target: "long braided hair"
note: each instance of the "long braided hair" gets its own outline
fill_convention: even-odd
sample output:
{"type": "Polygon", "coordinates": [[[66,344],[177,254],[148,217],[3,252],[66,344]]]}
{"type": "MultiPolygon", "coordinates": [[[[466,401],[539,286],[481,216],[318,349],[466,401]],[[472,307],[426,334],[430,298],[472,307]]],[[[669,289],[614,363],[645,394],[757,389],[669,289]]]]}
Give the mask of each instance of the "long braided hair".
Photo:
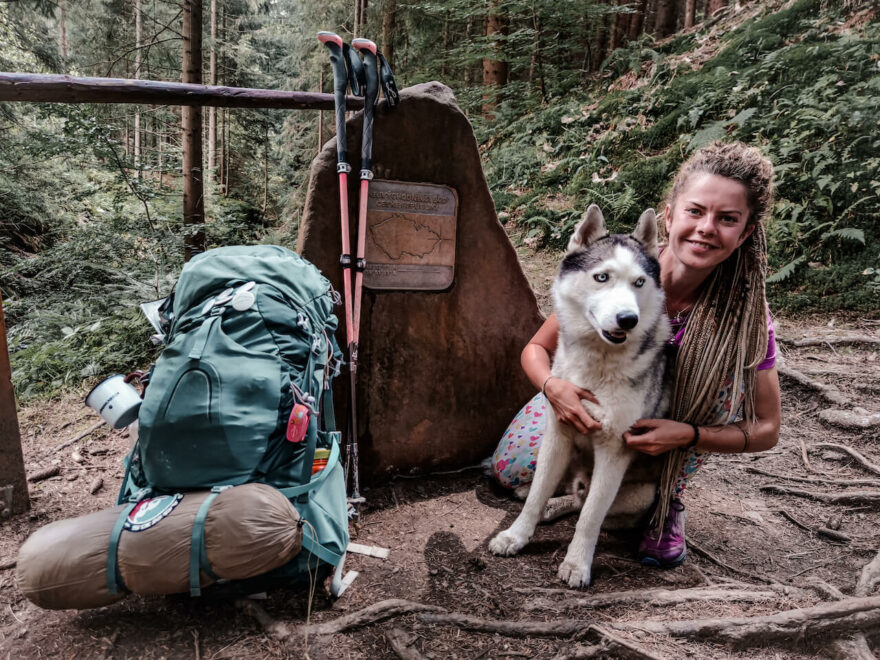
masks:
{"type": "MultiPolygon", "coordinates": [[[[752,233],[734,253],[715,268],[698,290],[696,302],[690,314],[675,364],[670,419],[700,425],[725,424],[730,420],[713,417],[717,396],[729,376],[732,380],[731,394],[735,402],[744,390],[743,417],[748,422],[755,421],[754,400],[757,367],[766,355],[768,336],[765,288],[766,270],[766,243],[763,225],[771,207],[773,196],[773,166],[758,149],[739,143],[716,142],[699,150],[682,165],[674,181],[667,202],[671,210],[693,175],[707,173],[735,180],[746,188],[749,211],[747,226],[754,226],[752,233]]],[[[687,458],[687,449],[676,449],[667,454],[660,485],[660,504],[652,521],[659,531],[665,520],[677,480],[687,458]]]]}

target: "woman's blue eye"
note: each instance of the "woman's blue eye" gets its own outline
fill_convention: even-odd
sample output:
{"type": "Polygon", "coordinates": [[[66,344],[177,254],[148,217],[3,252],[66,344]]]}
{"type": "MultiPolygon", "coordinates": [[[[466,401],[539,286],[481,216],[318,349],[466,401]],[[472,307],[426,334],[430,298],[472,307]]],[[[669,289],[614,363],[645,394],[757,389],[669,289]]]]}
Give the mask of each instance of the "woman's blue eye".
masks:
{"type": "Polygon", "coordinates": [[[641,277],[634,282],[634,286],[638,288],[641,288],[645,283],[645,278],[641,277]]]}
{"type": "Polygon", "coordinates": [[[599,273],[594,275],[594,279],[598,282],[602,283],[608,280],[608,275],[605,273],[599,273]]]}

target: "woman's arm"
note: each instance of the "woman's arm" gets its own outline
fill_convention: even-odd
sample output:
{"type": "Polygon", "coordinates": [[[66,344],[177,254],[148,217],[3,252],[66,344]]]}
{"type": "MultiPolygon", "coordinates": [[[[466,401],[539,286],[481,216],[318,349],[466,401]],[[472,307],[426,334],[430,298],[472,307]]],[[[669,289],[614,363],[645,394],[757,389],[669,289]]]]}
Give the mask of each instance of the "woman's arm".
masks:
{"type": "MultiPolygon", "coordinates": [[[[727,425],[699,426],[699,439],[695,447],[699,450],[726,453],[758,452],[767,450],[775,446],[778,440],[781,421],[780,391],[777,369],[770,369],[757,371],[755,398],[756,419],[752,424],[742,421],[727,425]]],[[[629,448],[652,455],[658,455],[679,447],[688,446],[695,438],[692,425],[670,420],[656,419],[638,420],[630,432],[623,434],[629,448]]]]}
{"type": "Polygon", "coordinates": [[[590,392],[551,374],[551,357],[558,347],[559,324],[556,315],[551,314],[523,350],[521,356],[521,365],[528,378],[536,388],[543,391],[558,420],[572,426],[580,432],[585,434],[600,429],[601,425],[588,414],[581,403],[582,399],[599,404],[594,395],[590,392]]]}

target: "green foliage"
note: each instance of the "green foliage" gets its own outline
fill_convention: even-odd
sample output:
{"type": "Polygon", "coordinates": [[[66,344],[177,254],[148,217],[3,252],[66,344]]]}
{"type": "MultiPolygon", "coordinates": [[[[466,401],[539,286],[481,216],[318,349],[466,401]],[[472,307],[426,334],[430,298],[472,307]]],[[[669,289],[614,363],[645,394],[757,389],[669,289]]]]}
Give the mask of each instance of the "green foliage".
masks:
{"type": "MultiPolygon", "coordinates": [[[[698,32],[677,37],[659,46],[647,37],[615,51],[603,66],[615,75],[638,75],[640,84],[631,90],[608,93],[604,80],[510,119],[496,134],[486,154],[488,176],[497,200],[507,199],[500,193],[515,187],[540,199],[551,198],[561,189],[569,198],[570,208],[583,212],[589,203],[597,202],[625,227],[632,225],[643,207],[660,205],[674,171],[689,153],[714,140],[740,140],[760,146],[776,165],[777,202],[768,227],[771,274],[768,289],[776,309],[827,309],[831,305],[853,309],[877,309],[876,271],[880,231],[875,219],[880,203],[880,65],[880,23],[876,18],[841,30],[845,10],[836,3],[800,0],[779,11],[771,10],[725,34],[698,32]],[[705,44],[708,38],[721,41],[715,55],[695,67],[672,56],[705,44]]],[[[563,210],[548,214],[538,204],[529,212],[512,214],[543,246],[564,247],[570,218],[563,210]]],[[[501,209],[514,211],[511,202],[501,209]]]]}

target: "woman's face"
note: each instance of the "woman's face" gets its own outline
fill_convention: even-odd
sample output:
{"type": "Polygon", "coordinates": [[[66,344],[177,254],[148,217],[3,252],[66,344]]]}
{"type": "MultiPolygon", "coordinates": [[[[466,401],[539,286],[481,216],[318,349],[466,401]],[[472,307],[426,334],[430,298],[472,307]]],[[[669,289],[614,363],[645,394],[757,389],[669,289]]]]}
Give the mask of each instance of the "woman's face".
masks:
{"type": "Polygon", "coordinates": [[[674,208],[666,207],[665,221],[671,253],[684,265],[692,269],[702,271],[711,270],[730,256],[754,230],[754,225],[746,226],[749,214],[746,187],[737,181],[709,173],[699,173],[691,176],[674,202],[674,208]]]}

